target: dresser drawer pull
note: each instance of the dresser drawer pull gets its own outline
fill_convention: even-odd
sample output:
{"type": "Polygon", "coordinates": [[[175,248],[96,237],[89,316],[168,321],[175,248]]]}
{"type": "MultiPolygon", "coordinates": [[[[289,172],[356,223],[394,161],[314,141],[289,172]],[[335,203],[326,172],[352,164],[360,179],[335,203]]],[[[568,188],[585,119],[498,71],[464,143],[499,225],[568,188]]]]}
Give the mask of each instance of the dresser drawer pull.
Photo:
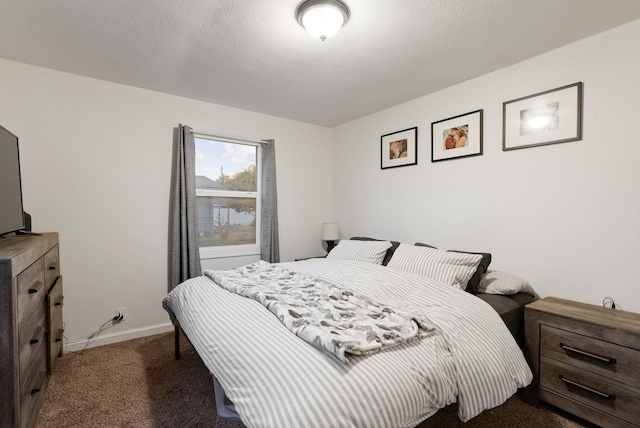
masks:
{"type": "Polygon", "coordinates": [[[62,297],[59,297],[57,301],[54,304],[54,306],[58,307],[59,306],[63,306],[63,304],[64,296],[60,296],[62,297]]]}
{"type": "Polygon", "coordinates": [[[571,380],[566,378],[563,375],[559,375],[559,379],[563,382],[573,385],[582,389],[593,393],[604,398],[615,400],[616,398],[615,394],[610,394],[604,393],[571,380]]]}
{"type": "Polygon", "coordinates": [[[37,393],[41,391],[41,387],[44,381],[44,376],[45,378],[46,374],[45,372],[41,372],[40,371],[39,376],[37,383],[38,386],[35,387],[31,389],[31,395],[37,394],[37,393]]]}
{"type": "Polygon", "coordinates": [[[33,294],[38,293],[43,286],[43,282],[42,281],[38,281],[34,283],[32,287],[28,289],[28,293],[31,294],[33,294]]]}
{"type": "Polygon", "coordinates": [[[33,345],[39,343],[40,339],[39,339],[44,329],[42,326],[39,326],[36,330],[35,334],[30,340],[30,345],[33,345]]]}
{"type": "Polygon", "coordinates": [[[564,349],[565,350],[573,352],[602,361],[608,363],[612,364],[616,364],[617,360],[615,358],[611,358],[602,356],[585,351],[575,348],[566,345],[562,343],[560,343],[560,347],[564,349]]]}
{"type": "Polygon", "coordinates": [[[53,270],[57,270],[59,265],[58,263],[54,262],[52,263],[48,266],[48,270],[53,271],[53,270]]]}

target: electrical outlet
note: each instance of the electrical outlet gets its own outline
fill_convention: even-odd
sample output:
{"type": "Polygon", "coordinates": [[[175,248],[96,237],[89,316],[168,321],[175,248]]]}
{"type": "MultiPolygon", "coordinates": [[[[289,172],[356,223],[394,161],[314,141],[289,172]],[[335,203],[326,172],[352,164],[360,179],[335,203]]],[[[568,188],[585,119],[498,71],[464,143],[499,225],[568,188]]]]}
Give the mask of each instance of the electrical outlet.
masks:
{"type": "Polygon", "coordinates": [[[126,307],[118,307],[120,308],[116,308],[116,317],[120,317],[119,321],[124,321],[125,319],[125,315],[126,307]]]}

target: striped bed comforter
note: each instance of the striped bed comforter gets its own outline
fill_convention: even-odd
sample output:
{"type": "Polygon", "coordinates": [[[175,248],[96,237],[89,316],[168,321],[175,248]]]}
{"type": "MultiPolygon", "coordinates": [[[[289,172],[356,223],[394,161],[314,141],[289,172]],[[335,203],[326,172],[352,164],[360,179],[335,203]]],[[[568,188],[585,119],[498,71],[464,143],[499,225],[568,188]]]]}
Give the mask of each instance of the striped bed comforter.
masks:
{"type": "Polygon", "coordinates": [[[224,290],[207,277],[200,277],[185,281],[165,297],[164,305],[177,319],[210,372],[214,374],[247,427],[414,427],[441,408],[457,401],[460,420],[467,421],[486,409],[500,405],[520,388],[531,383],[532,374],[519,348],[497,313],[486,303],[468,293],[419,276],[376,265],[339,260],[312,259],[281,265],[298,272],[314,276],[400,310],[420,313],[436,327],[424,337],[366,356],[350,355],[348,365],[323,352],[293,334],[270,312],[258,302],[224,290]]]}
{"type": "Polygon", "coordinates": [[[332,353],[344,363],[348,363],[347,354],[367,355],[416,339],[434,327],[414,313],[400,313],[392,308],[334,285],[321,280],[314,276],[306,275],[285,268],[280,265],[259,261],[236,269],[212,271],[208,269],[204,274],[221,287],[229,291],[258,301],[273,314],[291,331],[299,337],[324,351],[332,353]]]}

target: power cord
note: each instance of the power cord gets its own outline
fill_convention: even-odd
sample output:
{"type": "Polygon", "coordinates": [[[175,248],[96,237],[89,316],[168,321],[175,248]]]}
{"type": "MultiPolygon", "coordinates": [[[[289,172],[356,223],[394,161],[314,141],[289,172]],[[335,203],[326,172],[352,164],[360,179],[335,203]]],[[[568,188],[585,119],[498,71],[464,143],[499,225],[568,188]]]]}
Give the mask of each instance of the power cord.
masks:
{"type": "MultiPolygon", "coordinates": [[[[121,314],[118,314],[101,325],[98,330],[86,336],[87,341],[85,345],[77,354],[82,354],[93,341],[104,331],[108,329],[113,327],[123,321],[125,315],[121,314]]],[[[65,346],[65,350],[68,345],[69,340],[65,335],[64,338],[66,341],[65,346]]],[[[80,339],[73,341],[76,342],[80,339]]]]}
{"type": "Polygon", "coordinates": [[[618,309],[622,310],[622,308],[618,306],[617,308],[615,302],[612,297],[606,297],[603,299],[602,306],[605,307],[609,307],[613,309],[618,309]]]}

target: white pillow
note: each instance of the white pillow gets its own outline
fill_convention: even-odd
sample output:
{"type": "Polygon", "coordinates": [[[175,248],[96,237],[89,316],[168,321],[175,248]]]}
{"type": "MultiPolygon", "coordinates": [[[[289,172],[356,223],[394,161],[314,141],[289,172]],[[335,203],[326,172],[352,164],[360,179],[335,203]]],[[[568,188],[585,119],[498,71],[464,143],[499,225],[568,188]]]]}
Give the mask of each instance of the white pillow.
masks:
{"type": "Polygon", "coordinates": [[[482,275],[478,288],[479,292],[490,294],[512,295],[521,292],[528,294],[535,297],[538,297],[532,286],[527,281],[522,278],[512,274],[500,271],[488,270],[486,274],[482,275]]]}
{"type": "Polygon", "coordinates": [[[468,282],[475,272],[482,258],[480,254],[471,254],[455,252],[450,252],[433,248],[413,245],[402,243],[395,251],[387,267],[424,276],[451,286],[464,290],[468,282]]]}
{"type": "Polygon", "coordinates": [[[381,265],[387,250],[393,245],[388,241],[370,241],[348,240],[342,240],[330,251],[326,257],[328,259],[359,261],[381,265]]]}

